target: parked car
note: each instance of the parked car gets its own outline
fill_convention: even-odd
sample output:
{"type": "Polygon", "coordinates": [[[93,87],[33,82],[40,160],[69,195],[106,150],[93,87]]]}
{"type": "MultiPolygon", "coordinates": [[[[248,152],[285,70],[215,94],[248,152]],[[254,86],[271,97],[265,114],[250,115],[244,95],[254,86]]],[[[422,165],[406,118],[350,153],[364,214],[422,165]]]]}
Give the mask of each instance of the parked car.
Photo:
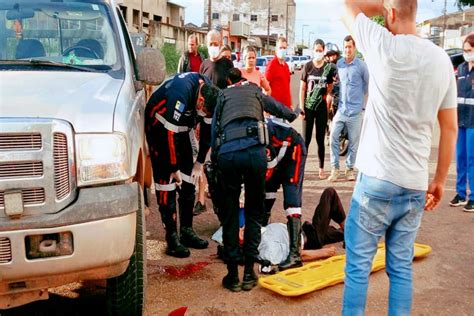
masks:
{"type": "Polygon", "coordinates": [[[267,59],[264,57],[257,57],[256,60],[256,68],[263,74],[265,74],[267,63],[268,65],[267,59]]]}
{"type": "Polygon", "coordinates": [[[285,60],[289,67],[291,74],[294,74],[295,70],[295,65],[291,56],[287,56],[285,59],[285,60]]]}
{"type": "Polygon", "coordinates": [[[463,56],[463,53],[458,53],[450,55],[451,62],[452,62],[455,73],[457,74],[457,70],[460,64],[464,62],[465,60],[463,56]]]}
{"type": "Polygon", "coordinates": [[[137,58],[119,7],[111,0],[38,1],[34,0],[3,0],[0,9],[0,43],[7,43],[0,50],[0,79],[2,83],[0,124],[0,310],[6,309],[48,298],[48,288],[84,280],[106,280],[106,298],[109,315],[141,315],[144,311],[146,288],[146,237],[144,207],[146,188],[151,185],[151,168],[147,161],[147,150],[144,131],[145,84],[159,85],[165,77],[165,59],[158,50],[144,47],[137,58]],[[15,31],[10,27],[19,20],[15,31]]]}
{"type": "Polygon", "coordinates": [[[243,67],[243,63],[242,61],[236,53],[232,53],[231,56],[232,61],[235,68],[241,68],[243,67]]]}
{"type": "Polygon", "coordinates": [[[293,56],[293,60],[295,64],[295,69],[297,70],[301,70],[302,68],[302,61],[301,56],[293,56]]]}
{"type": "Polygon", "coordinates": [[[311,60],[310,56],[302,56],[300,57],[301,69],[305,66],[305,64],[310,61],[311,61],[311,60]]]}

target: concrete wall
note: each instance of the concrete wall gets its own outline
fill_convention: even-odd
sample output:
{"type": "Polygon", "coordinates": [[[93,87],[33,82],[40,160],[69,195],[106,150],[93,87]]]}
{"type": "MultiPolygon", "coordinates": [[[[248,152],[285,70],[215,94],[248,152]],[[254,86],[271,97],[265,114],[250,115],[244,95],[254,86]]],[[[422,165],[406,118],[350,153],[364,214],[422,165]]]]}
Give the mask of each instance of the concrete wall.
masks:
{"type": "MultiPolygon", "coordinates": [[[[296,7],[292,5],[287,7],[287,4],[294,4],[294,0],[212,0],[212,7],[211,12],[215,13],[219,13],[219,19],[212,20],[212,25],[221,25],[226,26],[229,22],[233,21],[233,15],[238,13],[240,21],[246,22],[251,24],[251,33],[254,35],[266,35],[268,28],[268,5],[270,1],[270,16],[276,16],[277,21],[270,21],[270,34],[282,35],[286,36],[286,26],[287,8],[288,10],[288,41],[291,47],[295,44],[295,19],[296,7]],[[257,20],[252,22],[252,16],[257,20]]],[[[208,20],[208,0],[205,0],[204,22],[208,20]]]]}

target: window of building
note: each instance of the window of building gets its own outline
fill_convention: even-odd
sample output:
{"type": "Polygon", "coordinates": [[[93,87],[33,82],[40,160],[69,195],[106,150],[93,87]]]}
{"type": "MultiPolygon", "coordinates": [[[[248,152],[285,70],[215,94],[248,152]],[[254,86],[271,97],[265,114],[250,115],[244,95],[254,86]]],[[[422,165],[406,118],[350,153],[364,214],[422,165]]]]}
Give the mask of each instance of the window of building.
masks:
{"type": "Polygon", "coordinates": [[[154,15],[153,18],[154,21],[161,22],[162,21],[162,17],[157,15],[154,15]]]}
{"type": "Polygon", "coordinates": [[[122,16],[126,23],[127,21],[127,7],[122,5],[118,6],[120,7],[120,10],[122,14],[122,16]]]}
{"type": "Polygon", "coordinates": [[[218,13],[212,13],[212,19],[214,20],[218,20],[220,18],[220,14],[218,13]]]}
{"type": "Polygon", "coordinates": [[[138,27],[140,22],[140,11],[135,9],[133,9],[133,26],[134,26],[138,27]]]}
{"type": "Polygon", "coordinates": [[[271,21],[274,22],[278,22],[278,15],[272,15],[271,17],[271,21]]]}
{"type": "Polygon", "coordinates": [[[257,20],[257,15],[251,15],[250,20],[254,22],[258,21],[257,20]]]}
{"type": "Polygon", "coordinates": [[[240,15],[238,14],[233,14],[233,21],[239,21],[240,19],[240,15]]]}

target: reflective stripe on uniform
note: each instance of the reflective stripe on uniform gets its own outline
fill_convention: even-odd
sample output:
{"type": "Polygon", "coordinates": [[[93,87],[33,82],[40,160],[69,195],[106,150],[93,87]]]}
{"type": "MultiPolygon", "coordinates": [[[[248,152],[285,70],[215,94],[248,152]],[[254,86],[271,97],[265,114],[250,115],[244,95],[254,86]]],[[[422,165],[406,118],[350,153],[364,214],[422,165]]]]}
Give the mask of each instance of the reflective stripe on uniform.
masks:
{"type": "Polygon", "coordinates": [[[193,184],[191,180],[191,177],[188,175],[181,173],[181,177],[183,181],[188,183],[193,184]]]}
{"type": "Polygon", "coordinates": [[[474,98],[466,98],[458,97],[457,99],[457,103],[459,104],[474,105],[474,98]]]}
{"type": "MultiPolygon", "coordinates": [[[[174,191],[177,187],[176,181],[172,183],[168,184],[159,184],[155,183],[155,191],[174,191]]],[[[183,181],[188,183],[192,184],[191,179],[192,178],[188,175],[181,173],[181,177],[183,181]]]]}
{"type": "Polygon", "coordinates": [[[155,183],[155,190],[158,191],[174,191],[176,188],[176,183],[166,184],[159,184],[155,183]]]}
{"type": "Polygon", "coordinates": [[[290,144],[289,142],[285,141],[284,141],[278,155],[272,160],[268,162],[267,163],[267,169],[271,169],[277,166],[280,161],[284,158],[287,149],[290,144]]]}
{"type": "Polygon", "coordinates": [[[155,117],[159,122],[163,124],[163,125],[166,129],[175,133],[189,132],[190,128],[186,126],[179,126],[171,123],[167,121],[164,117],[157,113],[155,113],[155,117]]]}
{"type": "Polygon", "coordinates": [[[289,208],[285,210],[286,217],[287,216],[296,215],[300,215],[302,214],[301,209],[301,207],[291,207],[293,208],[289,208]]]}
{"type": "Polygon", "coordinates": [[[276,199],[277,197],[277,193],[275,192],[266,192],[265,197],[267,199],[276,199]]]}

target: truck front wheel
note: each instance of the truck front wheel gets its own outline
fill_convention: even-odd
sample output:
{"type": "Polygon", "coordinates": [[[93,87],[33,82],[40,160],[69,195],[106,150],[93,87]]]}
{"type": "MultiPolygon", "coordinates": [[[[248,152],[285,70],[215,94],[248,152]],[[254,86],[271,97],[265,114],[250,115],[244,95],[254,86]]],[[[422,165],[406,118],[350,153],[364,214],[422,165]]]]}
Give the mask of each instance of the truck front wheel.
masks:
{"type": "Polygon", "coordinates": [[[141,192],[138,197],[139,201],[139,209],[137,212],[136,233],[135,246],[128,268],[122,275],[107,280],[107,285],[106,294],[108,313],[110,315],[143,315],[144,309],[146,286],[146,236],[145,232],[143,198],[141,192]]]}

